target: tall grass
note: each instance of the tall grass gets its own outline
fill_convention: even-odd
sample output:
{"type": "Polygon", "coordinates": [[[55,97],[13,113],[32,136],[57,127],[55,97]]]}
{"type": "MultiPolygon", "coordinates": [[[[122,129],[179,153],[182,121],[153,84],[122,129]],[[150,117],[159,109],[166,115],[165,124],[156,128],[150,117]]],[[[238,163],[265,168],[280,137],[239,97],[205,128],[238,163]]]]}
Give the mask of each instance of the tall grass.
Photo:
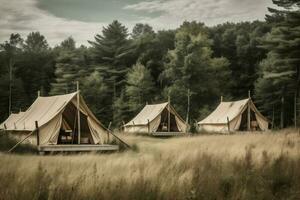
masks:
{"type": "Polygon", "coordinates": [[[127,151],[122,153],[108,154],[92,154],[45,156],[0,154],[0,199],[6,200],[15,199],[128,199],[238,199],[299,199],[300,193],[300,137],[296,134],[281,134],[254,134],[223,136],[201,136],[185,138],[161,139],[131,136],[123,136],[129,143],[137,145],[136,151],[127,151]]]}

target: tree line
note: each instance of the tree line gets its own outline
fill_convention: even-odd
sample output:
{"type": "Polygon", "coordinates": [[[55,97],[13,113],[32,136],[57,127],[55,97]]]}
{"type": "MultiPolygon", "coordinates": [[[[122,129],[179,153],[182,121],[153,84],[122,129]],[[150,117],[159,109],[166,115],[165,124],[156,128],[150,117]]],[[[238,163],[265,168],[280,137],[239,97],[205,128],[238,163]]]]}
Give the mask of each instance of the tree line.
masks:
{"type": "Polygon", "coordinates": [[[249,90],[259,108],[273,123],[275,127],[284,127],[294,123],[294,107],[295,97],[299,97],[300,73],[300,5],[299,1],[288,0],[284,1],[272,0],[280,9],[269,8],[270,14],[266,16],[265,21],[259,21],[235,23],[225,23],[210,27],[200,22],[184,22],[178,29],[155,31],[150,25],[137,23],[131,32],[126,27],[116,20],[107,26],[89,42],[89,46],[76,46],[76,42],[71,36],[54,47],[50,47],[45,37],[40,32],[31,32],[25,39],[16,33],[12,34],[8,40],[0,44],[0,119],[5,119],[9,113],[27,109],[37,96],[37,91],[41,91],[42,96],[70,93],[76,90],[76,81],[80,81],[80,90],[87,103],[98,118],[106,125],[111,121],[116,128],[129,120],[147,103],[166,102],[169,96],[172,104],[185,119],[187,115],[188,97],[190,101],[190,111],[187,119],[191,124],[203,118],[213,110],[220,101],[220,96],[224,96],[224,100],[235,100],[246,98],[249,90]]]}

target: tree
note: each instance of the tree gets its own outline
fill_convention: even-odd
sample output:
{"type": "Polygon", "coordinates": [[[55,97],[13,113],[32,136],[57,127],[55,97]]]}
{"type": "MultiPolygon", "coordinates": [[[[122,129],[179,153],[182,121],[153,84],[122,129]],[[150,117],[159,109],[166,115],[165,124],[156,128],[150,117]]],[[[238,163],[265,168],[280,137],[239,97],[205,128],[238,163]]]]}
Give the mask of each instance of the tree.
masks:
{"type": "Polygon", "coordinates": [[[275,117],[277,119],[281,118],[281,125],[287,125],[291,123],[293,118],[293,101],[295,93],[299,98],[300,80],[300,33],[300,5],[299,1],[287,0],[283,1],[273,0],[273,3],[282,9],[277,9],[269,8],[269,11],[273,14],[272,16],[268,15],[267,18],[268,22],[273,26],[271,31],[265,38],[262,47],[268,51],[268,57],[261,63],[260,76],[256,84],[256,97],[261,101],[261,106],[267,113],[271,114],[274,108],[276,110],[275,117]],[[287,121],[283,121],[284,119],[280,116],[280,112],[277,110],[281,110],[285,113],[287,121]],[[280,103],[282,98],[284,98],[284,104],[280,103]]]}
{"type": "Polygon", "coordinates": [[[23,52],[20,58],[20,62],[16,64],[18,65],[16,72],[16,76],[20,77],[23,81],[25,90],[30,101],[28,104],[34,100],[37,96],[37,91],[41,90],[42,95],[47,95],[50,90],[50,84],[53,80],[54,76],[54,58],[50,48],[49,47],[46,38],[38,32],[31,32],[27,37],[23,45],[23,52]]]}
{"type": "Polygon", "coordinates": [[[136,113],[139,110],[144,106],[146,102],[150,101],[153,96],[154,88],[154,84],[153,79],[151,75],[150,70],[140,63],[137,63],[137,64],[133,66],[131,70],[128,72],[127,77],[126,95],[128,99],[129,108],[132,113],[136,113]]]}
{"type": "Polygon", "coordinates": [[[89,72],[91,72],[94,70],[90,70],[90,66],[86,55],[87,53],[87,49],[83,47],[77,48],[75,46],[75,42],[73,38],[70,37],[65,40],[57,47],[56,51],[58,52],[57,55],[55,67],[55,80],[51,84],[52,88],[51,89],[51,94],[63,94],[75,91],[76,87],[75,81],[80,81],[85,78],[89,72]]]}
{"type": "Polygon", "coordinates": [[[1,72],[2,72],[1,78],[2,82],[1,87],[1,97],[3,104],[1,107],[5,110],[3,113],[7,113],[8,115],[14,110],[14,106],[21,106],[20,103],[25,98],[23,95],[23,99],[18,98],[19,96],[16,94],[23,94],[23,87],[22,82],[16,78],[15,77],[15,70],[16,72],[15,65],[16,63],[22,50],[22,48],[21,50],[23,40],[19,34],[11,34],[10,37],[9,41],[6,41],[2,44],[0,46],[2,62],[1,64],[2,66],[1,72]],[[20,100],[18,101],[14,101],[18,99],[20,100]],[[8,107],[7,111],[6,112],[6,108],[8,107]],[[16,95],[13,94],[15,93],[16,95]],[[6,102],[8,103],[3,103],[6,102]]]}
{"type": "MultiPolygon", "coordinates": [[[[98,34],[95,37],[95,41],[88,41],[93,46],[91,47],[94,64],[96,69],[103,77],[111,92],[109,99],[111,103],[104,105],[109,107],[114,111],[111,113],[116,113],[117,111],[113,105],[117,98],[121,96],[125,87],[125,78],[126,74],[131,66],[135,62],[134,57],[134,48],[131,40],[128,39],[128,35],[127,28],[119,22],[115,20],[110,24],[106,27],[103,28],[102,35],[98,34]]],[[[108,118],[113,119],[113,115],[109,115],[108,118]]]]}
{"type": "Polygon", "coordinates": [[[179,29],[176,34],[175,49],[169,51],[165,65],[165,70],[162,75],[164,77],[164,81],[167,86],[164,93],[165,97],[170,94],[171,98],[171,101],[181,115],[186,115],[187,107],[187,95],[188,95],[193,94],[191,97],[191,104],[193,108],[191,114],[191,119],[197,119],[199,115],[199,111],[206,105],[213,105],[219,95],[226,91],[227,84],[221,85],[229,78],[230,72],[227,59],[223,58],[212,58],[211,41],[206,33],[206,28],[198,28],[198,26],[202,27],[202,23],[195,27],[196,24],[192,23],[190,29],[186,23],[183,29],[179,29]],[[188,94],[187,91],[191,92],[188,94]]]}
{"type": "Polygon", "coordinates": [[[110,120],[107,116],[110,116],[111,111],[109,107],[104,105],[108,105],[112,102],[109,101],[109,94],[110,94],[108,85],[105,82],[102,76],[99,72],[95,71],[94,72],[84,78],[83,78],[81,86],[80,84],[80,89],[87,103],[95,115],[95,116],[99,118],[103,124],[107,126],[108,125],[110,120]]]}
{"type": "Polygon", "coordinates": [[[135,25],[132,31],[132,34],[131,35],[133,39],[138,39],[136,38],[142,37],[146,35],[153,35],[156,33],[153,30],[153,29],[150,25],[146,24],[139,23],[135,25]]]}
{"type": "Polygon", "coordinates": [[[258,70],[259,62],[266,57],[267,50],[260,48],[261,42],[261,38],[265,36],[265,34],[269,32],[270,26],[264,22],[255,21],[253,22],[244,22],[235,24],[231,23],[226,23],[210,28],[210,36],[213,40],[212,50],[214,56],[218,57],[222,56],[228,59],[230,63],[229,67],[232,72],[231,76],[232,76],[230,85],[230,95],[234,98],[239,98],[246,97],[249,90],[252,91],[254,90],[254,83],[258,77],[258,70]]]}

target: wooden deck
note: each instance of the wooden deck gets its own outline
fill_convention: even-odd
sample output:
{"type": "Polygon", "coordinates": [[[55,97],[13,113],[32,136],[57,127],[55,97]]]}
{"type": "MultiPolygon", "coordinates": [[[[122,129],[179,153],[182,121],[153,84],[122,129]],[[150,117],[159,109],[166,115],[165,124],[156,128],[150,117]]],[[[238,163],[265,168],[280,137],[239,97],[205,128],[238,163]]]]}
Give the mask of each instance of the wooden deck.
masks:
{"type": "Polygon", "coordinates": [[[153,132],[152,134],[153,136],[162,137],[177,136],[183,136],[187,133],[181,132],[153,132]]]}
{"type": "Polygon", "coordinates": [[[58,145],[42,145],[38,147],[38,151],[41,152],[80,152],[99,151],[103,152],[106,151],[117,151],[119,150],[119,146],[117,145],[111,145],[105,144],[101,145],[87,144],[60,144],[58,145]]]}

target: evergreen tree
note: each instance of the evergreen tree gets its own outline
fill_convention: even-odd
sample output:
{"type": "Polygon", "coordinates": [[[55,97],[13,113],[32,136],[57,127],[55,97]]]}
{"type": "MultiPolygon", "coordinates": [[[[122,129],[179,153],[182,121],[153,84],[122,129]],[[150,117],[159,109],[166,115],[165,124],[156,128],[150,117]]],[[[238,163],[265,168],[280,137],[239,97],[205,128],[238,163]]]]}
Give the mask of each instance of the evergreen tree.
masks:
{"type": "Polygon", "coordinates": [[[42,95],[47,95],[50,90],[50,83],[52,82],[54,75],[54,58],[50,48],[49,47],[45,37],[38,32],[33,32],[29,34],[24,42],[23,48],[24,50],[20,58],[16,72],[16,76],[20,77],[24,83],[24,87],[28,96],[30,100],[28,103],[28,106],[37,96],[37,91],[42,89],[42,95]]]}
{"type": "MultiPolygon", "coordinates": [[[[285,125],[291,123],[293,118],[293,101],[295,93],[299,98],[300,80],[300,33],[300,5],[299,1],[289,0],[281,1],[277,0],[273,0],[273,3],[282,9],[277,9],[269,8],[269,11],[274,14],[271,16],[267,16],[267,19],[272,26],[272,30],[266,37],[262,46],[269,52],[267,58],[261,64],[261,68],[260,77],[256,85],[256,96],[260,101],[265,112],[272,115],[274,108],[276,117],[274,118],[279,119],[280,111],[278,111],[283,109],[287,122],[281,121],[280,125],[285,125]],[[280,101],[284,97],[284,104],[280,101]]],[[[277,126],[279,123],[277,120],[277,126]]]]}
{"type": "Polygon", "coordinates": [[[76,91],[76,81],[79,81],[85,77],[88,73],[89,68],[89,64],[85,55],[86,54],[86,50],[84,47],[76,48],[74,39],[70,37],[61,43],[59,47],[57,47],[58,54],[56,59],[55,72],[55,80],[52,84],[51,94],[63,94],[72,92],[76,91]]]}
{"type": "Polygon", "coordinates": [[[105,82],[103,78],[99,72],[95,71],[94,72],[82,79],[82,83],[80,86],[80,90],[82,95],[84,96],[85,100],[89,107],[93,112],[101,121],[107,127],[111,119],[106,116],[110,116],[111,111],[110,107],[104,105],[108,105],[112,102],[109,101],[109,96],[110,94],[108,85],[105,82]]]}
{"type": "Polygon", "coordinates": [[[110,102],[107,106],[114,111],[107,117],[110,119],[116,118],[112,116],[118,111],[114,105],[113,107],[115,101],[119,98],[124,91],[125,85],[125,77],[130,67],[134,62],[134,48],[131,40],[128,39],[128,32],[126,27],[119,22],[115,20],[108,26],[103,28],[102,35],[98,34],[95,37],[95,41],[88,41],[92,46],[92,50],[93,60],[96,68],[103,77],[105,82],[109,87],[109,90],[111,93],[109,98],[110,102]]]}
{"type": "Polygon", "coordinates": [[[11,34],[9,40],[0,45],[0,69],[1,73],[0,77],[1,81],[0,86],[0,112],[4,114],[0,118],[1,119],[8,116],[12,112],[17,112],[26,105],[27,96],[24,91],[23,84],[22,80],[16,76],[16,72],[18,65],[19,60],[20,62],[20,56],[22,53],[22,46],[23,40],[19,34],[11,34]]]}

